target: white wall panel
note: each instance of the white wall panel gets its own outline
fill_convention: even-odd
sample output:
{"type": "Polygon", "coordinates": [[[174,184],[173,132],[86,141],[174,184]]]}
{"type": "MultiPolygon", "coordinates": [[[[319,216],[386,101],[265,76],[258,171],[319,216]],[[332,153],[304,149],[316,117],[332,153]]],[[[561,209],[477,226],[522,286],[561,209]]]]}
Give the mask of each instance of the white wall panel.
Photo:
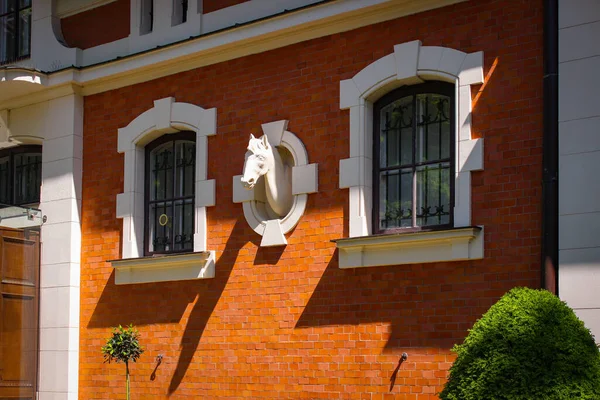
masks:
{"type": "Polygon", "coordinates": [[[593,212],[600,212],[600,179],[598,179],[598,173],[600,169],[600,151],[566,155],[559,156],[559,180],[560,184],[559,203],[559,215],[586,213],[593,212]]]}

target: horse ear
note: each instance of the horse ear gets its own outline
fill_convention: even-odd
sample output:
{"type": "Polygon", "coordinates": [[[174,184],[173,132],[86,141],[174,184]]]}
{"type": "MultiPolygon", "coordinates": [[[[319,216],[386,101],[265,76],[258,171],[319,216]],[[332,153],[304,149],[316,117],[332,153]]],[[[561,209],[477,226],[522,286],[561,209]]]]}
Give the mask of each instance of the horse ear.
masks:
{"type": "Polygon", "coordinates": [[[251,133],[250,136],[250,140],[251,140],[255,139],[254,135],[251,133]]]}
{"type": "Polygon", "coordinates": [[[265,135],[267,134],[263,135],[262,140],[263,138],[263,143],[266,149],[270,148],[269,147],[269,144],[267,135],[265,135]]]}

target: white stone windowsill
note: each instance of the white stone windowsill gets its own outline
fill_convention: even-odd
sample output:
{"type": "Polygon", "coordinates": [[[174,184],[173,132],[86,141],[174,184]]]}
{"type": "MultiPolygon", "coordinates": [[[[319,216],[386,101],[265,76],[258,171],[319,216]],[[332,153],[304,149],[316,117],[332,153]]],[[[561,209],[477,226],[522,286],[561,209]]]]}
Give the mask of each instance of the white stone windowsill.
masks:
{"type": "Polygon", "coordinates": [[[214,278],[215,274],[215,262],[214,251],[199,252],[158,256],[116,260],[109,261],[115,270],[115,284],[131,284],[182,280],[203,279],[214,278]]]}
{"type": "Polygon", "coordinates": [[[339,239],[334,242],[339,251],[339,268],[348,268],[369,267],[378,266],[451,261],[483,259],[483,227],[469,227],[440,230],[386,234],[339,239]]]}

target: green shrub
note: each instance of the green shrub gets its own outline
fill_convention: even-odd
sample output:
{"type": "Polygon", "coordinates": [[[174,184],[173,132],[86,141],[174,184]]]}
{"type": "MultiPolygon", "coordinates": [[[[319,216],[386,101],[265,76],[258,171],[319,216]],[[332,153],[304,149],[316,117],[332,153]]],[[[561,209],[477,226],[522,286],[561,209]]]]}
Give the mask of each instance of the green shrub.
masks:
{"type": "Polygon", "coordinates": [[[567,305],[548,291],[516,288],[507,293],[476,322],[463,344],[453,347],[458,356],[450,370],[449,379],[440,395],[441,400],[497,399],[544,400],[600,399],[600,353],[590,332],[567,305]]]}

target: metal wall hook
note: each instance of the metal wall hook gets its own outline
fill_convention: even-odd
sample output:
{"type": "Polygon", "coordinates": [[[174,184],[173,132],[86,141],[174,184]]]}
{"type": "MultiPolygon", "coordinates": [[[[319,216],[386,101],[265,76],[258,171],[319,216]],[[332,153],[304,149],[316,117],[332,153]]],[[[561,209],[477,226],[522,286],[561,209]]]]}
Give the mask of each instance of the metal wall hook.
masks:
{"type": "Polygon", "coordinates": [[[150,377],[150,381],[154,381],[156,377],[156,372],[158,368],[162,362],[163,356],[162,354],[158,354],[156,358],[156,365],[150,377]]]}
{"type": "Polygon", "coordinates": [[[390,378],[390,384],[389,389],[390,393],[393,390],[397,376],[399,370],[403,362],[407,360],[408,356],[407,352],[403,352],[397,365],[390,378]]]}

